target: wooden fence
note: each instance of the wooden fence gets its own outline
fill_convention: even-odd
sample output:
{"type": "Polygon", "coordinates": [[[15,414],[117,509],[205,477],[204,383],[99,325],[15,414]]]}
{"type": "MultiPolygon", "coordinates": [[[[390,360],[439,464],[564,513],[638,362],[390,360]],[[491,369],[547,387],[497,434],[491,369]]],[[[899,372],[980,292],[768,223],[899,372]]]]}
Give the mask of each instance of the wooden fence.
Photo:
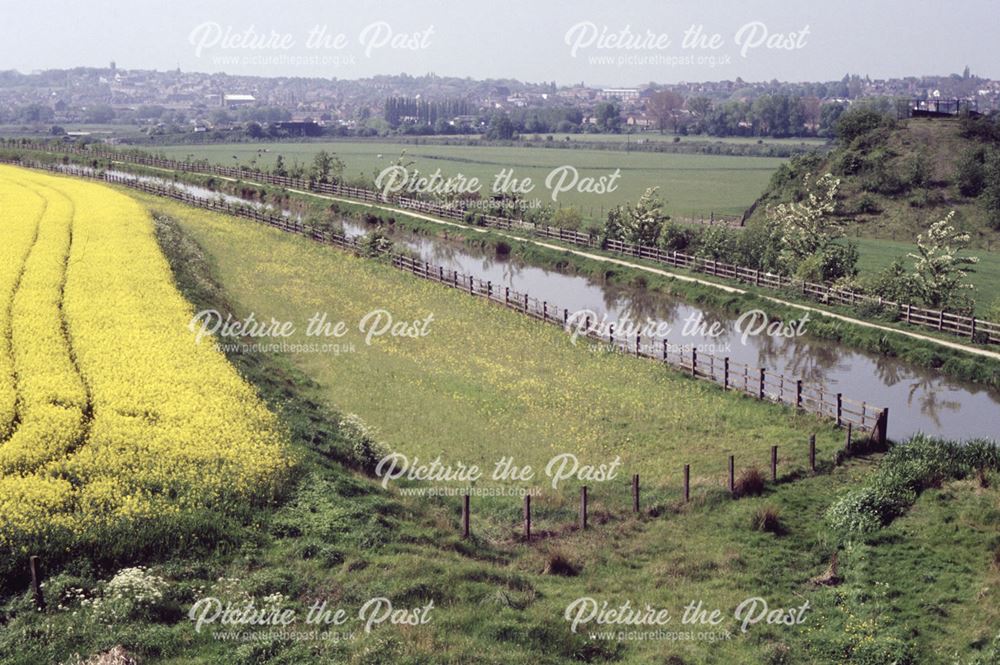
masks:
{"type": "Polygon", "coordinates": [[[974,317],[897,302],[837,287],[831,284],[810,282],[712,259],[651,246],[634,245],[615,240],[602,241],[599,236],[568,229],[539,225],[519,219],[477,214],[470,217],[471,211],[408,197],[392,196],[384,197],[374,190],[294,178],[241,168],[178,161],[97,148],[87,149],[66,145],[55,146],[22,140],[7,140],[6,145],[10,147],[51,152],[56,151],[168,170],[188,172],[261,182],[286,188],[346,198],[372,204],[391,205],[445,219],[471,223],[495,229],[524,231],[540,237],[590,248],[603,249],[625,256],[629,256],[763,288],[791,291],[824,304],[853,306],[866,303],[877,306],[897,320],[916,326],[964,337],[978,343],[1000,344],[1000,323],[974,317]]]}
{"type": "MultiPolygon", "coordinates": [[[[832,419],[838,427],[850,426],[869,433],[872,440],[884,445],[887,435],[888,410],[845,397],[821,384],[813,384],[711,354],[699,354],[696,346],[670,344],[666,339],[616,338],[612,326],[606,336],[586,322],[584,336],[607,346],[610,350],[659,362],[698,379],[710,381],[729,391],[735,391],[763,401],[773,402],[832,419]]],[[[364,251],[358,240],[337,232],[320,230],[305,226],[299,221],[271,213],[258,206],[238,205],[221,200],[209,200],[191,195],[176,187],[149,183],[134,177],[127,177],[87,168],[19,161],[14,163],[61,173],[67,172],[133,188],[146,193],[172,198],[188,204],[222,213],[246,218],[358,254],[364,251]]],[[[421,278],[439,283],[514,310],[545,323],[565,327],[570,313],[568,309],[474,276],[423,261],[408,255],[394,252],[387,256],[392,266],[421,278]]]]}
{"type": "MultiPolygon", "coordinates": [[[[717,482],[734,499],[758,493],[764,487],[757,487],[750,491],[738,482],[736,456],[730,453],[726,460],[727,476],[724,482],[717,482]]],[[[589,512],[592,495],[590,486],[580,486],[577,518],[574,526],[581,531],[589,528],[589,512]]],[[[762,483],[777,484],[780,478],[779,463],[779,445],[771,445],[766,465],[759,465],[767,469],[767,476],[760,474],[762,483]]],[[[833,468],[852,453],[867,450],[867,444],[859,444],[852,439],[852,428],[848,426],[843,448],[837,452],[831,464],[823,468],[833,468]]],[[[533,533],[532,495],[527,492],[523,498],[522,536],[524,541],[532,541],[533,533]]],[[[628,512],[638,516],[642,511],[640,474],[633,474],[629,480],[630,499],[628,512]]],[[[463,494],[460,521],[463,538],[470,538],[472,533],[472,512],[471,495],[463,494]]],[[[684,464],[682,468],[682,485],[677,501],[686,504],[691,502],[691,464],[684,464]]],[[[815,474],[821,471],[821,465],[817,463],[816,435],[810,435],[806,451],[808,472],[815,474]]],[[[758,470],[758,465],[751,463],[746,470],[758,470]]]]}

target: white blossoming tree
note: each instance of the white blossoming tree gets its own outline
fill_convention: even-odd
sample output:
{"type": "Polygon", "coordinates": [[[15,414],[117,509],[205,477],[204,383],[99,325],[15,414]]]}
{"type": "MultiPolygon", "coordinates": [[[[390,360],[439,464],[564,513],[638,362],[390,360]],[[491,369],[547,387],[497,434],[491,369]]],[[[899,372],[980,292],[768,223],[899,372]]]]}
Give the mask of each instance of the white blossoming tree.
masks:
{"type": "Polygon", "coordinates": [[[953,303],[960,292],[974,287],[965,281],[969,271],[967,267],[978,263],[979,258],[970,256],[959,256],[959,252],[967,247],[970,237],[968,233],[960,233],[952,224],[954,210],[943,219],[933,223],[925,233],[919,234],[917,241],[917,252],[907,255],[915,261],[914,266],[916,282],[926,306],[943,309],[953,303]]]}
{"type": "Polygon", "coordinates": [[[646,189],[634,205],[624,204],[610,210],[604,231],[606,238],[635,244],[651,246],[656,245],[664,225],[671,218],[662,211],[663,201],[659,198],[658,187],[651,187],[646,189]]]}
{"type": "Polygon", "coordinates": [[[857,248],[849,243],[845,244],[836,242],[845,236],[844,221],[832,216],[836,206],[836,198],[841,181],[828,173],[812,181],[812,174],[806,174],[802,181],[806,192],[802,201],[785,203],[768,208],[767,215],[773,238],[780,238],[779,261],[785,272],[810,280],[833,280],[856,274],[857,248]]]}
{"type": "Polygon", "coordinates": [[[841,181],[828,173],[811,182],[811,174],[806,174],[803,180],[807,196],[800,202],[783,203],[767,210],[769,219],[780,226],[784,251],[793,264],[823,251],[835,240],[844,236],[843,222],[831,217],[836,205],[836,196],[841,181]]]}

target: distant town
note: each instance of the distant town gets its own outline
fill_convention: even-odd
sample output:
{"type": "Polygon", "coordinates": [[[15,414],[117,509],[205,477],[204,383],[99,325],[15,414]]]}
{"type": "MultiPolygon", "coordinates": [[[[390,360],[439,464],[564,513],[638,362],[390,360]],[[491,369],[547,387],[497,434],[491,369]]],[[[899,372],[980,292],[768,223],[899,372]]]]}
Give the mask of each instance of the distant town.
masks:
{"type": "Polygon", "coordinates": [[[354,80],[311,78],[238,76],[216,73],[125,69],[112,62],[106,67],[28,72],[0,71],[0,124],[6,134],[42,134],[111,139],[126,136],[138,140],[192,134],[189,140],[230,140],[239,135],[254,139],[295,137],[477,134],[503,141],[522,134],[543,134],[668,132],[681,135],[796,137],[827,136],[841,112],[855,103],[879,105],[883,111],[903,113],[921,109],[991,113],[1000,109],[1000,81],[975,77],[967,67],[962,74],[880,79],[851,74],[836,82],[749,82],[743,80],[609,87],[579,83],[573,85],[402,74],[354,80]]]}

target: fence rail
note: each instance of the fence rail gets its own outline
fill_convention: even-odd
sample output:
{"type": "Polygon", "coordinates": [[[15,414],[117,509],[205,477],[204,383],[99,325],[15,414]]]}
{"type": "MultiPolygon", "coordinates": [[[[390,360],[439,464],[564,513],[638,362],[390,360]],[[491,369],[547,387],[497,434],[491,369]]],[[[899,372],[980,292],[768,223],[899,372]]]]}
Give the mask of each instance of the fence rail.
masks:
{"type": "MultiPolygon", "coordinates": [[[[660,362],[697,378],[718,384],[725,390],[733,390],[763,401],[769,401],[833,419],[838,427],[850,425],[870,433],[871,439],[881,444],[886,440],[888,411],[846,398],[825,388],[822,384],[806,384],[800,380],[768,372],[765,368],[753,367],[711,354],[699,354],[694,347],[669,344],[666,339],[616,338],[612,327],[607,336],[586,321],[584,336],[607,345],[611,350],[660,362]]],[[[71,173],[133,188],[146,193],[167,197],[208,210],[246,218],[357,254],[363,253],[357,239],[337,232],[314,229],[296,220],[268,212],[259,207],[197,197],[176,187],[145,182],[139,179],[82,167],[5,160],[11,163],[62,173],[71,173]]],[[[396,252],[389,252],[388,257],[392,266],[421,278],[437,282],[506,307],[549,324],[566,327],[570,313],[568,309],[480,278],[396,252]]]]}
{"type": "Polygon", "coordinates": [[[472,211],[459,207],[443,205],[402,196],[384,196],[373,190],[340,184],[293,178],[248,169],[179,161],[98,148],[87,149],[66,145],[53,146],[24,140],[10,139],[2,143],[8,147],[56,153],[67,153],[167,170],[189,172],[255,181],[287,188],[357,200],[372,204],[386,204],[447,219],[478,224],[495,229],[527,231],[543,238],[554,239],[580,246],[605,249],[612,252],[770,289],[793,291],[824,304],[842,305],[877,304],[883,311],[892,313],[894,320],[967,338],[977,343],[1000,344],[1000,323],[968,316],[901,303],[837,287],[831,284],[809,282],[712,259],[650,246],[634,245],[615,240],[602,241],[599,236],[568,229],[538,225],[523,220],[489,215],[468,216],[472,211]]]}

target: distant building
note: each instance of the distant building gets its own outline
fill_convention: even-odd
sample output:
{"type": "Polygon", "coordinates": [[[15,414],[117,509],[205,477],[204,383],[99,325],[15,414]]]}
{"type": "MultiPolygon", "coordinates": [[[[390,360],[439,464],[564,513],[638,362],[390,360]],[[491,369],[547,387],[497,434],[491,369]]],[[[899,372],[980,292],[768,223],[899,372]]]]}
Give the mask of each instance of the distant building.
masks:
{"type": "Polygon", "coordinates": [[[624,102],[628,102],[637,101],[640,96],[639,90],[634,88],[606,88],[601,90],[599,97],[604,100],[616,100],[624,102]]]}
{"type": "Polygon", "coordinates": [[[248,94],[225,94],[223,97],[223,105],[231,109],[240,107],[254,105],[256,102],[255,96],[248,94]]]}

